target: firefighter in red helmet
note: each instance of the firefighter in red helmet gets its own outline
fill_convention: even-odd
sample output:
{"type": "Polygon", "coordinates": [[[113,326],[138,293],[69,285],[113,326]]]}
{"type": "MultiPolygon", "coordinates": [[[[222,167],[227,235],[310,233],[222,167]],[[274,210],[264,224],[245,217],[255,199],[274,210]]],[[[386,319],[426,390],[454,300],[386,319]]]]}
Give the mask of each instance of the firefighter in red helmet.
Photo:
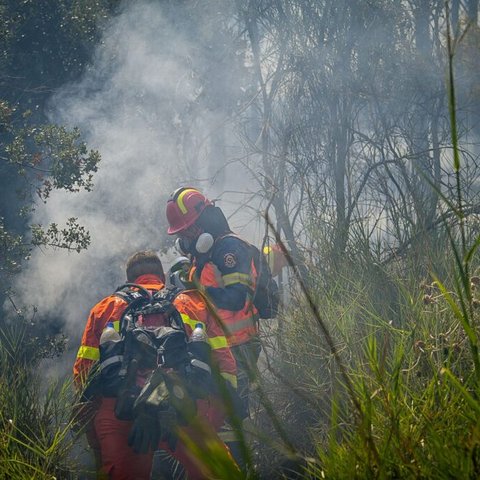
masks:
{"type": "Polygon", "coordinates": [[[169,223],[169,227],[167,231],[168,235],[179,234],[193,226],[207,206],[214,205],[200,192],[193,188],[180,188],[174,192],[167,204],[167,218],[169,223]]]}
{"type": "Polygon", "coordinates": [[[173,193],[167,204],[166,214],[169,223],[168,234],[179,236],[179,247],[183,252],[191,255],[195,263],[197,280],[204,289],[209,298],[217,308],[218,313],[227,331],[227,337],[231,346],[238,346],[255,339],[257,334],[256,321],[258,317],[256,309],[251,299],[251,292],[254,287],[255,273],[252,269],[253,256],[249,244],[232,233],[221,209],[217,207],[199,191],[193,188],[180,188],[173,193]]]}
{"type": "MultiPolygon", "coordinates": [[[[255,375],[257,362],[261,348],[257,330],[258,312],[252,300],[252,292],[254,291],[256,274],[251,246],[232,232],[222,210],[195,188],[183,187],[174,191],[167,203],[166,212],[169,225],[168,234],[178,236],[177,245],[182,252],[191,256],[195,267],[195,277],[206,296],[213,304],[224,329],[229,344],[237,364],[238,392],[243,401],[243,411],[240,413],[244,418],[248,416],[249,407],[248,403],[250,379],[255,375]]],[[[238,446],[233,441],[229,445],[238,462],[242,463],[235,451],[238,446]]]]}

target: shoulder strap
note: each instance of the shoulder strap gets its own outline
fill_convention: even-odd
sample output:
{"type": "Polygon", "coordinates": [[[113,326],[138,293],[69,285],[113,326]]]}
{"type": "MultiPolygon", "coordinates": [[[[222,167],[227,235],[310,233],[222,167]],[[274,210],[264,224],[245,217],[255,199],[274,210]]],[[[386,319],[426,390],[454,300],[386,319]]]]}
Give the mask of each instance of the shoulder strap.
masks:
{"type": "Polygon", "coordinates": [[[184,323],[180,313],[178,311],[173,302],[178,295],[182,292],[182,289],[174,286],[167,286],[162,289],[155,292],[152,299],[152,309],[155,309],[155,313],[163,313],[168,317],[171,327],[177,330],[182,330],[186,336],[186,331],[184,323]]]}
{"type": "Polygon", "coordinates": [[[151,292],[140,285],[133,283],[125,283],[117,288],[114,293],[114,295],[123,299],[129,304],[136,300],[141,298],[151,300],[152,296],[151,292]]]}
{"type": "Polygon", "coordinates": [[[124,311],[120,320],[119,331],[123,336],[125,327],[123,320],[132,310],[142,304],[150,303],[153,297],[150,291],[140,285],[133,283],[126,283],[115,289],[114,295],[122,299],[127,302],[127,307],[124,311]]]}
{"type": "Polygon", "coordinates": [[[176,297],[176,296],[183,290],[175,286],[165,286],[164,288],[156,291],[153,295],[152,299],[154,300],[156,299],[160,299],[168,301],[172,303],[176,297]]]}
{"type": "Polygon", "coordinates": [[[253,245],[233,232],[232,232],[225,234],[216,238],[213,246],[210,252],[210,258],[213,253],[216,247],[218,247],[220,241],[226,238],[235,238],[237,239],[248,246],[248,247],[252,247],[253,245]]]}
{"type": "Polygon", "coordinates": [[[236,238],[243,242],[247,244],[251,244],[249,242],[242,238],[240,236],[233,232],[230,232],[218,237],[217,238],[215,241],[216,242],[225,238],[232,237],[232,238],[236,238]]]}

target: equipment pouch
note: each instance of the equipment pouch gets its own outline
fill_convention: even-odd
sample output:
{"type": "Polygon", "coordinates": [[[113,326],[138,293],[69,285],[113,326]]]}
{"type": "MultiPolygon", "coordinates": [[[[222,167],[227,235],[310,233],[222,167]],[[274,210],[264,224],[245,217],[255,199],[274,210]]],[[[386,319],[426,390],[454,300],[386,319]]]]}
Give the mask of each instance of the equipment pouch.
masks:
{"type": "Polygon", "coordinates": [[[188,425],[196,415],[196,403],[194,398],[190,395],[187,387],[185,384],[185,378],[173,371],[169,371],[165,373],[165,381],[169,394],[169,400],[172,407],[173,407],[177,414],[178,424],[188,425]]]}
{"type": "Polygon", "coordinates": [[[183,330],[178,330],[168,327],[159,327],[156,331],[156,344],[158,345],[157,352],[158,357],[157,360],[159,365],[166,368],[172,368],[176,369],[181,366],[188,364],[190,358],[188,352],[186,338],[185,334],[183,330]]]}
{"type": "Polygon", "coordinates": [[[138,362],[134,357],[129,364],[127,373],[120,386],[114,411],[116,417],[120,420],[132,420],[133,418],[134,404],[142,388],[142,387],[137,384],[136,380],[138,369],[138,362]]]}
{"type": "Polygon", "coordinates": [[[116,417],[120,420],[133,420],[134,417],[133,412],[135,402],[141,390],[139,386],[134,385],[129,388],[122,389],[118,394],[114,412],[116,417]]]}
{"type": "Polygon", "coordinates": [[[193,358],[186,370],[186,382],[187,388],[192,398],[197,399],[204,398],[215,392],[210,366],[207,364],[195,358],[193,358]]]}

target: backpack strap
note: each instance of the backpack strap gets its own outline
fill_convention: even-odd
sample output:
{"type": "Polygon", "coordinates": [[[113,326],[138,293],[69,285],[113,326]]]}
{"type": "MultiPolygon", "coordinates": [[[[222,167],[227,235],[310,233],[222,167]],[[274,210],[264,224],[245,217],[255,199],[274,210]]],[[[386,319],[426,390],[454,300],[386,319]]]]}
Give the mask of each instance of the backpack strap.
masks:
{"type": "Polygon", "coordinates": [[[182,289],[174,286],[167,286],[162,289],[155,292],[152,299],[152,304],[155,305],[156,301],[164,304],[165,310],[161,313],[165,313],[169,319],[170,327],[171,327],[177,330],[183,330],[186,336],[186,331],[184,323],[180,313],[178,311],[173,302],[178,295],[182,292],[182,289]]]}
{"type": "Polygon", "coordinates": [[[166,300],[172,303],[178,294],[183,290],[178,287],[174,286],[165,286],[164,288],[156,291],[153,295],[153,299],[159,299],[166,300]]]}
{"type": "Polygon", "coordinates": [[[153,297],[152,293],[143,286],[133,283],[125,283],[116,289],[113,295],[123,299],[128,305],[124,311],[119,321],[120,322],[119,329],[121,336],[125,334],[125,329],[127,326],[123,324],[123,320],[127,314],[142,304],[151,302],[153,297]]]}
{"type": "Polygon", "coordinates": [[[133,301],[139,298],[139,296],[150,299],[152,298],[151,292],[144,287],[140,285],[133,283],[125,283],[119,287],[115,290],[114,295],[124,299],[130,304],[133,301]]]}

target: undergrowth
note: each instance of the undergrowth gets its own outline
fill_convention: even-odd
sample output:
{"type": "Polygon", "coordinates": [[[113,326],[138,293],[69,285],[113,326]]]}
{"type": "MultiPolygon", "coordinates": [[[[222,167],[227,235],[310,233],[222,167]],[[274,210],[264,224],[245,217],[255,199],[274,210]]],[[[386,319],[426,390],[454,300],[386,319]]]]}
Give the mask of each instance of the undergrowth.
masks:
{"type": "Polygon", "coordinates": [[[75,478],[77,467],[69,456],[74,440],[71,430],[70,417],[71,413],[72,393],[69,383],[47,382],[41,368],[42,358],[46,355],[44,342],[39,342],[32,335],[32,324],[24,319],[21,315],[17,315],[14,322],[2,322],[0,335],[0,479],[50,479],[59,478],[64,479],[75,478]]]}

